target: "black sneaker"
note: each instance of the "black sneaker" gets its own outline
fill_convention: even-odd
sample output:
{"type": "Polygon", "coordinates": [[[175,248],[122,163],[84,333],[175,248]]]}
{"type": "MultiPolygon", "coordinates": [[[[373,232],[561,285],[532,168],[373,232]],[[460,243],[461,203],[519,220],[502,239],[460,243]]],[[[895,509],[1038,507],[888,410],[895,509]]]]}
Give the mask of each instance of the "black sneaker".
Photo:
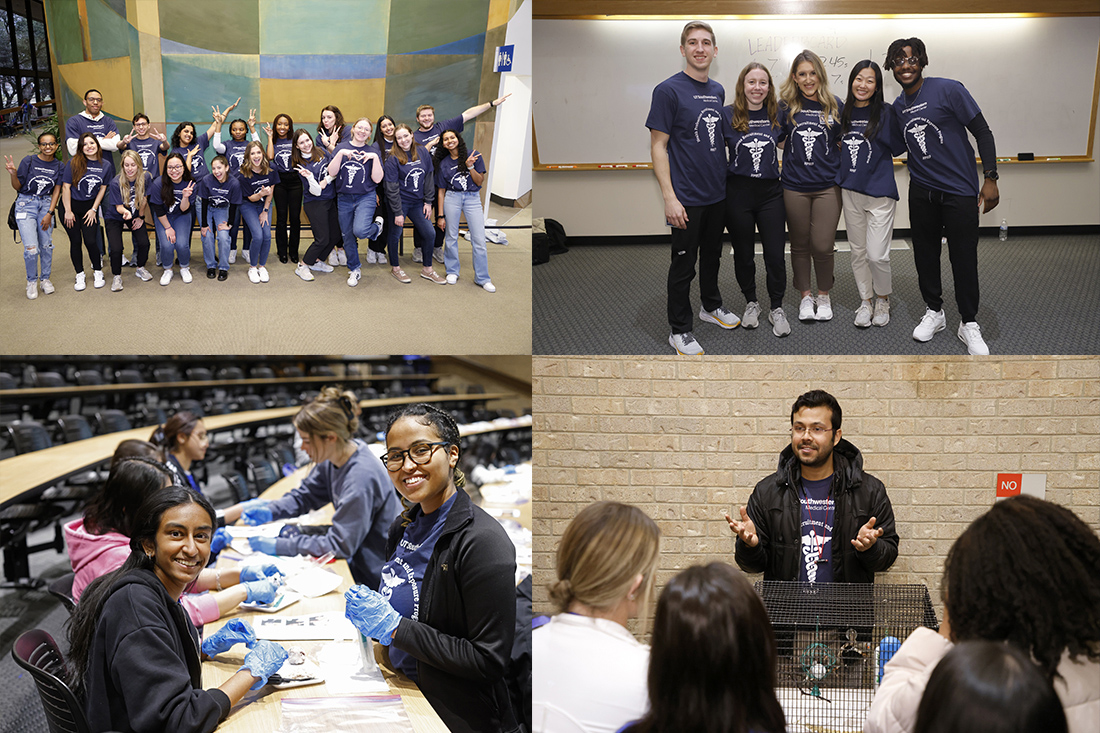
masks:
{"type": "Polygon", "coordinates": [[[228,270],[218,270],[217,277],[218,281],[226,281],[228,274],[228,270]]]}
{"type": "Polygon", "coordinates": [[[299,262],[299,256],[296,254],[290,254],[289,257],[291,263],[298,264],[299,262]]]}
{"type": "Polygon", "coordinates": [[[284,264],[288,262],[288,256],[285,254],[279,254],[278,257],[279,261],[284,264]]]}
{"type": "Polygon", "coordinates": [[[207,268],[207,270],[206,275],[208,279],[214,279],[216,276],[216,272],[215,268],[207,268]]]}

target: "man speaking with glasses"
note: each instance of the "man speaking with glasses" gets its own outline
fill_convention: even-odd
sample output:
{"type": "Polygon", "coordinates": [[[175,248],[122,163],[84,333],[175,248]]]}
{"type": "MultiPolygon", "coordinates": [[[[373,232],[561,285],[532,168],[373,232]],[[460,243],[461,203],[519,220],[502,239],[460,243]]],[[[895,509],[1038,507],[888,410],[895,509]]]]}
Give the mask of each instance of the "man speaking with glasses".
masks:
{"type": "Polygon", "coordinates": [[[781,452],[777,471],[758,483],[738,519],[724,515],[735,537],[735,560],[748,573],[764,572],[764,580],[819,582],[874,582],[874,573],[887,570],[894,562],[899,551],[892,507],[883,483],[863,470],[863,457],[857,448],[841,437],[842,410],[834,397],[823,390],[813,390],[798,397],[791,410],[791,444],[781,452]]]}

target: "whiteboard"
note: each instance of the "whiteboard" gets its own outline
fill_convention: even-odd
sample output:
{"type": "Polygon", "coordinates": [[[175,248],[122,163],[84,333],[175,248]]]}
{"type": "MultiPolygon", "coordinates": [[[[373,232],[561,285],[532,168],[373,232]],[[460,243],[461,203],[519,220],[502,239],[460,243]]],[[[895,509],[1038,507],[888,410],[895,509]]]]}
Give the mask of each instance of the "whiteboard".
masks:
{"type": "MultiPolygon", "coordinates": [[[[929,60],[924,75],[959,79],[973,95],[993,133],[999,159],[1027,152],[1042,156],[1085,155],[1088,151],[1100,39],[1100,17],[965,17],[869,18],[822,16],[814,17],[708,20],[716,33],[718,54],[711,68],[711,76],[725,87],[728,105],[743,65],[753,60],[768,67],[778,90],[794,56],[806,47],[818,53],[825,63],[831,91],[844,101],[850,66],[867,57],[882,65],[888,45],[897,38],[919,37],[925,42],[929,60]]],[[[645,125],[654,86],[685,67],[679,48],[679,35],[686,20],[543,20],[533,21],[535,131],[539,164],[650,162],[650,134],[645,125]]],[[[885,100],[892,102],[902,90],[890,72],[884,71],[885,100]]]]}

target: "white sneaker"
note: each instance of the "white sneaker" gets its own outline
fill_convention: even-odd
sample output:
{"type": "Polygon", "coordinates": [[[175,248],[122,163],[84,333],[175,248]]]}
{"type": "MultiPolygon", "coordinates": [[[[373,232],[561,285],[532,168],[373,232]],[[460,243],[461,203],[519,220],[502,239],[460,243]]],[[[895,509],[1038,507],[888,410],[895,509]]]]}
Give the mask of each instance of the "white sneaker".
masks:
{"type": "Polygon", "coordinates": [[[26,295],[27,293],[27,298],[32,300],[38,298],[38,285],[37,281],[28,281],[26,295]]]}
{"type": "Polygon", "coordinates": [[[433,252],[433,260],[440,264],[444,264],[445,260],[443,252],[443,247],[441,246],[434,249],[433,252]]]}
{"type": "Polygon", "coordinates": [[[181,273],[181,278],[184,283],[187,284],[191,283],[193,280],[189,267],[181,267],[180,271],[181,273]]]}
{"type": "Polygon", "coordinates": [[[799,320],[804,321],[812,321],[816,319],[814,311],[815,302],[812,295],[806,295],[801,300],[799,308],[799,320]]]}
{"type": "Polygon", "coordinates": [[[861,328],[869,328],[872,323],[872,309],[868,301],[861,301],[860,305],[857,309],[855,315],[854,326],[861,328]]]}
{"type": "Polygon", "coordinates": [[[111,291],[116,292],[121,291],[123,288],[122,278],[121,275],[115,275],[112,280],[111,291]]]}
{"type": "Polygon", "coordinates": [[[300,262],[296,267],[295,274],[300,277],[304,281],[309,282],[315,279],[311,271],[309,266],[305,265],[304,262],[300,262]]]}
{"type": "Polygon", "coordinates": [[[84,271],[76,274],[76,278],[74,288],[77,291],[82,291],[86,289],[85,275],[84,271]]]}
{"type": "Polygon", "coordinates": [[[701,355],[705,353],[703,349],[694,336],[692,332],[678,334],[672,333],[669,338],[669,342],[679,355],[701,355]]]}
{"type": "Polygon", "coordinates": [[[496,293],[496,288],[491,281],[486,281],[480,285],[487,292],[492,293],[496,293]]]}
{"type": "Polygon", "coordinates": [[[268,272],[265,266],[259,266],[258,271],[259,279],[261,283],[266,283],[270,281],[270,277],[268,272]]]}
{"type": "Polygon", "coordinates": [[[55,292],[55,288],[50,280],[47,278],[40,281],[43,293],[48,295],[55,292]]]}
{"type": "Polygon", "coordinates": [[[872,324],[876,326],[886,326],[889,322],[889,299],[880,296],[875,299],[874,311],[872,324]]]}
{"type": "Polygon", "coordinates": [[[816,320],[821,321],[828,321],[832,319],[833,315],[830,299],[828,294],[818,294],[816,301],[817,305],[816,320]]]}
{"type": "Polygon", "coordinates": [[[173,271],[170,269],[165,269],[160,279],[160,283],[163,287],[167,285],[171,282],[173,275],[173,271]]]}
{"type": "Polygon", "coordinates": [[[103,276],[102,270],[93,270],[93,284],[94,288],[98,289],[104,287],[105,283],[104,274],[103,276]]]}
{"type": "Polygon", "coordinates": [[[981,335],[980,328],[976,322],[960,323],[957,334],[959,339],[966,343],[969,355],[980,355],[985,356],[989,355],[989,349],[981,335]]]}
{"type": "Polygon", "coordinates": [[[338,251],[340,250],[334,248],[330,253],[327,259],[327,263],[332,267],[339,266],[339,262],[338,251]]]}
{"type": "Polygon", "coordinates": [[[338,265],[341,266],[347,266],[347,255],[345,250],[343,248],[334,250],[337,255],[338,265]]]}
{"type": "Polygon", "coordinates": [[[123,253],[121,260],[121,266],[125,267],[129,265],[130,261],[123,253]]]}
{"type": "Polygon", "coordinates": [[[374,221],[377,225],[380,231],[384,224],[384,219],[381,215],[377,215],[374,221]]]}
{"type": "Polygon", "coordinates": [[[741,327],[748,329],[754,329],[758,327],[759,323],[759,317],[761,310],[758,301],[747,302],[745,311],[741,319],[741,327]]]}
{"type": "Polygon", "coordinates": [[[452,285],[457,284],[458,280],[458,275],[452,274],[448,274],[446,277],[447,284],[452,285]]]}
{"type": "MultiPolygon", "coordinates": [[[[309,270],[320,272],[329,273],[334,271],[333,267],[325,262],[320,260],[312,265],[308,266],[309,270]]],[[[331,260],[331,254],[330,257],[331,260]]]]}
{"type": "Polygon", "coordinates": [[[231,249],[228,256],[228,261],[230,265],[236,262],[237,254],[237,249],[231,249]]]}
{"type": "Polygon", "coordinates": [[[260,284],[260,277],[259,272],[257,267],[250,267],[248,271],[248,277],[250,281],[254,284],[260,284]]]}
{"type": "Polygon", "coordinates": [[[927,342],[932,338],[934,334],[945,329],[946,325],[946,321],[944,313],[942,309],[938,312],[934,312],[926,308],[926,312],[914,330],[912,336],[914,340],[921,342],[927,342]]]}
{"type": "Polygon", "coordinates": [[[790,334],[791,330],[790,326],[786,318],[785,313],[781,307],[772,310],[769,314],[769,321],[773,326],[773,334],[778,337],[782,337],[790,334]]]}
{"type": "Polygon", "coordinates": [[[423,251],[419,248],[414,248],[412,259],[414,263],[423,263],[423,251]]]}
{"type": "Polygon", "coordinates": [[[725,329],[732,329],[737,327],[740,323],[740,318],[735,314],[720,306],[713,311],[707,311],[701,306],[699,314],[699,318],[703,321],[715,324],[725,329]]]}
{"type": "Polygon", "coordinates": [[[355,287],[359,282],[361,278],[361,268],[357,268],[350,271],[347,281],[347,285],[350,287],[355,287]]]}
{"type": "Polygon", "coordinates": [[[366,259],[367,264],[377,264],[377,254],[375,251],[368,248],[366,259]]]}
{"type": "Polygon", "coordinates": [[[153,279],[152,273],[149,273],[147,269],[143,267],[138,267],[135,271],[135,276],[142,280],[147,282],[153,279]]]}

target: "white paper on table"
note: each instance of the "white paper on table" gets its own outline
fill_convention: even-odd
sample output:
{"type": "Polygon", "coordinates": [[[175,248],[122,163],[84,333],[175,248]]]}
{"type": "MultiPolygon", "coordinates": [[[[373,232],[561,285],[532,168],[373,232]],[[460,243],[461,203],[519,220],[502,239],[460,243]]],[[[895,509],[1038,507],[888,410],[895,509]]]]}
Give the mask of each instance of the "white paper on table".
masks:
{"type": "Polygon", "coordinates": [[[317,661],[326,679],[328,692],[333,695],[351,695],[389,693],[389,687],[376,663],[371,641],[354,640],[326,643],[316,655],[317,661]]]}
{"type": "Polygon", "coordinates": [[[293,591],[309,598],[315,598],[336,590],[342,584],[342,578],[337,574],[316,566],[310,565],[287,577],[286,582],[288,588],[293,591]]]}
{"type": "Polygon", "coordinates": [[[311,640],[311,639],[326,640],[357,639],[360,632],[338,611],[333,611],[301,616],[272,616],[253,620],[253,625],[257,638],[278,641],[311,640]]]}

